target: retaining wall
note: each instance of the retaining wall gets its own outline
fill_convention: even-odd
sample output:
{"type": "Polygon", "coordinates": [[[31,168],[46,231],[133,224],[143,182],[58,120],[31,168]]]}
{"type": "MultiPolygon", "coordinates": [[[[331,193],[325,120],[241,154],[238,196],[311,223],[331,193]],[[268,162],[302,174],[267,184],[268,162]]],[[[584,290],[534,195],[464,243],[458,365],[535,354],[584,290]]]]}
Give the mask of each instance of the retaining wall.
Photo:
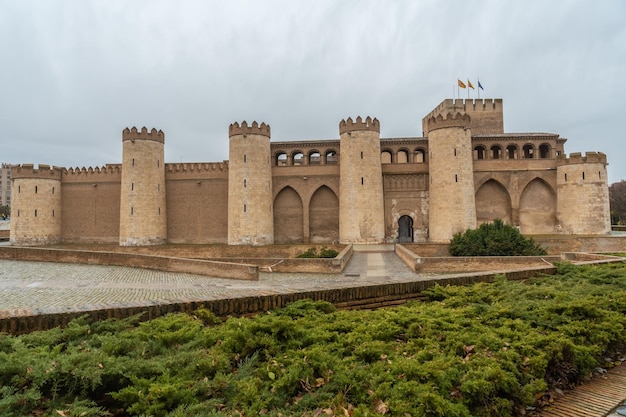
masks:
{"type": "Polygon", "coordinates": [[[247,257],[211,258],[211,260],[220,261],[225,261],[256,265],[264,272],[308,273],[321,273],[338,274],[342,272],[353,254],[353,245],[348,245],[334,258],[265,258],[247,257]]]}
{"type": "Polygon", "coordinates": [[[449,273],[472,272],[514,269],[518,269],[528,267],[535,267],[543,265],[550,265],[554,262],[563,260],[562,256],[527,256],[505,257],[426,257],[418,256],[410,250],[402,245],[396,245],[395,252],[403,261],[408,266],[417,273],[449,273]]]}
{"type": "Polygon", "coordinates": [[[256,265],[183,258],[147,255],[134,253],[110,252],[101,252],[45,248],[34,248],[8,246],[0,248],[0,259],[17,259],[27,261],[34,261],[122,266],[166,271],[171,272],[191,273],[205,276],[246,280],[258,280],[259,269],[256,265]]]}

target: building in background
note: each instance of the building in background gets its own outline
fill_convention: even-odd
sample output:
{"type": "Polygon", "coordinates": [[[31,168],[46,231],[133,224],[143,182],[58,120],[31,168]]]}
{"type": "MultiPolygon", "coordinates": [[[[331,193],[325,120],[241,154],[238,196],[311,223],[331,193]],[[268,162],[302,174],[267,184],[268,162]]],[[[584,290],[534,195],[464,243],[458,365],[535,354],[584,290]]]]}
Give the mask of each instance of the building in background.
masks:
{"type": "Polygon", "coordinates": [[[4,163],[0,164],[0,206],[11,206],[11,165],[4,163]]]}

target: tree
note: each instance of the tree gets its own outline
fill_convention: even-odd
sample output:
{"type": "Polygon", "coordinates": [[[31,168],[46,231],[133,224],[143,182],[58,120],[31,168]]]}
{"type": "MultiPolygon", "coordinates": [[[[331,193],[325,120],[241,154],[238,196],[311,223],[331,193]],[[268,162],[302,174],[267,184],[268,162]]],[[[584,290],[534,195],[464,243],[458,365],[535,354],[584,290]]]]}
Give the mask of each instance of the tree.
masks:
{"type": "Polygon", "coordinates": [[[472,229],[454,235],[449,247],[449,251],[452,256],[541,256],[547,254],[546,250],[535,243],[532,238],[528,238],[522,235],[517,228],[506,224],[500,219],[495,219],[493,223],[484,223],[477,229],[472,229]]]}
{"type": "Polygon", "coordinates": [[[4,206],[0,206],[0,219],[5,220],[9,217],[10,217],[10,206],[6,205],[4,206]]]}
{"type": "Polygon", "coordinates": [[[626,180],[619,181],[621,182],[614,183],[609,186],[609,195],[610,205],[611,223],[614,224],[626,224],[626,180]]]}

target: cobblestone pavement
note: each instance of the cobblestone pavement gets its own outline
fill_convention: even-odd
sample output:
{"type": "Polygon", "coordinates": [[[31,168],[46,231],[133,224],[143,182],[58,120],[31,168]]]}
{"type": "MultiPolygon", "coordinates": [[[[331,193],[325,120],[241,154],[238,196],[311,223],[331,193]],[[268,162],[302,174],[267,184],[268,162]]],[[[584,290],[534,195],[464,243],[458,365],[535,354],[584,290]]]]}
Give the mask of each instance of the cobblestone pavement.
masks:
{"type": "Polygon", "coordinates": [[[259,295],[266,295],[323,289],[373,285],[384,283],[423,280],[429,277],[416,274],[409,268],[392,252],[355,252],[342,274],[318,274],[260,273],[260,281],[243,281],[125,267],[0,260],[0,316],[45,313],[79,310],[84,311],[94,307],[100,308],[142,303],[148,305],[183,300],[211,300],[259,295]]]}

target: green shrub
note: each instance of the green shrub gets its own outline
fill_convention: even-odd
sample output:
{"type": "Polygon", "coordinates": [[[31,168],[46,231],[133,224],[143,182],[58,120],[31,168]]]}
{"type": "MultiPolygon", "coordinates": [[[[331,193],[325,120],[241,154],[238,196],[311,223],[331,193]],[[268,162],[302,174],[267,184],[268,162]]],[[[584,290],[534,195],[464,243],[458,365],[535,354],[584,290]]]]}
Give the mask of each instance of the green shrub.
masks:
{"type": "Polygon", "coordinates": [[[500,219],[495,219],[493,223],[484,223],[480,225],[478,229],[471,229],[464,232],[455,234],[450,242],[449,251],[452,256],[542,256],[547,254],[546,250],[536,244],[532,238],[528,238],[522,235],[517,228],[506,224],[500,219]]]}

